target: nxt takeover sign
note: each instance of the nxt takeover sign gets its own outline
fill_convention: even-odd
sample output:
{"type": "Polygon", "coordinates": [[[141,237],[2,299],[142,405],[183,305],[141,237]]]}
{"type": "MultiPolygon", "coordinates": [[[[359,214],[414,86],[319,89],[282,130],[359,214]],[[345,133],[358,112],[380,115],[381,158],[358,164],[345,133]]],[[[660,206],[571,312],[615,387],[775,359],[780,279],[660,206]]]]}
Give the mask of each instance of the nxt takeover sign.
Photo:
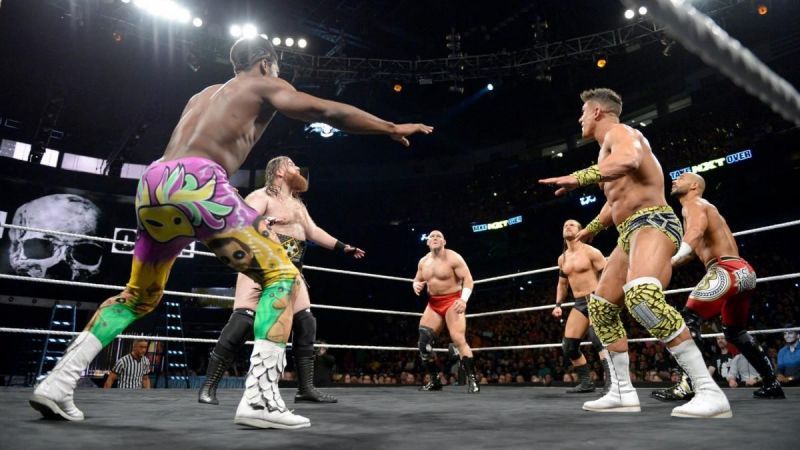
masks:
{"type": "Polygon", "coordinates": [[[677,179],[681,174],[689,172],[698,173],[709,171],[718,168],[752,158],[752,151],[748,149],[740,152],[728,155],[724,157],[711,160],[695,165],[686,167],[676,170],[670,172],[670,176],[672,180],[677,179]]]}

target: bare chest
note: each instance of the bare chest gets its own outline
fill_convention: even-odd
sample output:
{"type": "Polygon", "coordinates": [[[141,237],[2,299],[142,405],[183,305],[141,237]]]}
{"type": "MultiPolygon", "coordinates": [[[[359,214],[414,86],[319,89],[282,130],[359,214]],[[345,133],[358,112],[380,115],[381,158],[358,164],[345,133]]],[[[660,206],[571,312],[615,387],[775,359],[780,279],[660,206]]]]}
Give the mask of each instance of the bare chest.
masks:
{"type": "Polygon", "coordinates": [[[569,253],[568,251],[565,255],[561,270],[567,275],[583,273],[592,270],[592,262],[588,255],[584,252],[569,253]]]}
{"type": "Polygon", "coordinates": [[[305,240],[306,236],[305,230],[306,228],[306,220],[305,209],[301,203],[297,200],[293,199],[279,200],[272,199],[269,203],[267,208],[266,215],[281,219],[287,223],[273,225],[273,230],[278,233],[296,238],[305,240]]]}
{"type": "Polygon", "coordinates": [[[428,281],[433,280],[449,280],[455,278],[455,274],[451,264],[448,260],[436,260],[429,257],[422,264],[422,272],[424,279],[428,281]]]}

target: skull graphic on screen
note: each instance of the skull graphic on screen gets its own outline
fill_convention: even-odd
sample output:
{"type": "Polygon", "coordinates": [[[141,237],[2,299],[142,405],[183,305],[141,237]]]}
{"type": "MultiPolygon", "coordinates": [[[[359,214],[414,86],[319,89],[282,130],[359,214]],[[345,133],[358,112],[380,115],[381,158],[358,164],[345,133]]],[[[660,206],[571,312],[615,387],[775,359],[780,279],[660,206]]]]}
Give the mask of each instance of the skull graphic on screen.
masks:
{"type": "MultiPolygon", "coordinates": [[[[98,273],[102,261],[103,249],[99,243],[88,239],[34,231],[13,229],[9,231],[10,244],[9,261],[11,266],[18,274],[36,278],[66,279],[75,281],[84,280],[98,273]]],[[[16,225],[87,235],[96,236],[100,211],[94,203],[82,197],[71,194],[53,194],[36,199],[20,206],[14,214],[12,223],[16,225]]]]}

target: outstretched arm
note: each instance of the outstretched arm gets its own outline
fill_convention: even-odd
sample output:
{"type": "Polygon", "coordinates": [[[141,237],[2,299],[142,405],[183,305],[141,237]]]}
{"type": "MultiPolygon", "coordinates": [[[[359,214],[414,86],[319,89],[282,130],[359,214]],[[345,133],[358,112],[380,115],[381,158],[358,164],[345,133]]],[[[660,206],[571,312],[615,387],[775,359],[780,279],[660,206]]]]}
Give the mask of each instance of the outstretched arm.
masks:
{"type": "Polygon", "coordinates": [[[433,131],[432,127],[422,124],[396,124],[386,121],[353,106],[333,101],[321,99],[298,91],[289,83],[278,78],[266,79],[261,85],[263,98],[279,112],[291,118],[308,122],[320,121],[347,132],[357,134],[384,134],[406,146],[411,145],[405,137],[417,133],[429,134],[433,131]]]}
{"type": "Polygon", "coordinates": [[[643,150],[640,142],[636,137],[633,130],[624,126],[614,126],[606,136],[606,142],[610,147],[610,152],[598,165],[601,177],[601,181],[606,181],[618,179],[633,171],[638,169],[641,164],[643,157],[643,150]]]}
{"type": "Polygon", "coordinates": [[[361,249],[347,244],[345,244],[333,237],[323,229],[318,227],[305,209],[306,225],[306,234],[308,239],[330,250],[334,250],[338,249],[347,254],[352,256],[357,259],[361,259],[365,256],[365,252],[361,249]]]}
{"type": "Polygon", "coordinates": [[[633,130],[624,126],[614,126],[605,136],[604,144],[609,146],[610,152],[600,163],[581,170],[576,171],[569,175],[538,180],[542,184],[554,185],[559,187],[555,193],[558,197],[577,188],[605,181],[618,179],[639,168],[643,157],[643,149],[633,130]]]}

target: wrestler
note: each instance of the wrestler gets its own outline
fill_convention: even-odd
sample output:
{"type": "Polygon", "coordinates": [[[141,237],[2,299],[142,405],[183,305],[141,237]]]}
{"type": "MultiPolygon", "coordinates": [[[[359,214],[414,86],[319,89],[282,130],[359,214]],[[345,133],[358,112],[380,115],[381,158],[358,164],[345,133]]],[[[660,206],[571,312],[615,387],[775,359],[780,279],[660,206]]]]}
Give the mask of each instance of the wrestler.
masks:
{"type": "Polygon", "coordinates": [[[606,88],[586,91],[580,95],[583,102],[580,122],[583,138],[595,138],[601,146],[597,164],[566,176],[539,180],[542,184],[558,185],[557,196],[580,187],[600,183],[607,200],[600,213],[576,238],[586,242],[603,229],[615,223],[619,234],[617,245],[610,255],[595,292],[589,300],[590,321],[600,339],[608,350],[612,384],[609,392],[599,400],[585,402],[582,409],[601,412],[640,411],[640,402],[630,379],[627,337],[620,318],[624,292],[624,303],[631,314],[651,335],[663,341],[692,381],[697,394],[691,401],[672,410],[672,416],[696,418],[723,418],[732,417],[728,400],[712,379],[700,353],[678,311],[666,303],[663,288],[670,282],[672,269],[670,260],[680,245],[682,234],[681,222],[666,202],[662,169],[647,140],[640,132],[619,122],[622,106],[621,98],[616,92],[606,88]]]}
{"type": "Polygon", "coordinates": [[[416,133],[430,133],[433,129],[421,124],[392,124],[351,106],[324,100],[298,92],[288,83],[278,77],[278,57],[270,42],[264,37],[238,40],[231,48],[230,57],[236,75],[224,84],[210,86],[191,98],[185,108],[162,157],[148,167],[139,182],[135,202],[138,227],[130,280],[123,291],[103,302],[85,329],[72,343],[59,363],[35,389],[29,403],[46,417],[83,420],[83,413],[74,405],[73,394],[79,377],[96,355],[132,322],[154,310],[160,301],[171,268],[179,253],[194,240],[201,241],[214,251],[222,262],[252,278],[263,288],[254,323],[255,342],[244,394],[237,410],[235,422],[256,427],[298,428],[310,426],[310,420],[289,411],[279,394],[278,381],[285,365],[285,346],[291,329],[293,300],[299,288],[300,273],[290,260],[274,232],[265,229],[264,217],[245,203],[228,182],[228,177],[238,169],[277,112],[298,120],[323,121],[350,133],[385,134],[407,146],[407,136],[416,133]]]}
{"type": "MultiPolygon", "coordinates": [[[[693,173],[684,173],[672,183],[671,195],[677,197],[682,205],[685,233],[678,252],[672,257],[673,268],[691,260],[695,255],[706,265],[707,273],[691,293],[682,313],[693,339],[701,347],[701,322],[721,315],[723,332],[728,343],[732,343],[761,376],[762,386],[752,394],[757,398],[786,398],[769,359],[761,347],[746,331],[751,298],[756,286],[756,273],[749,263],[740,257],[736,242],[725,220],[714,205],[702,197],[705,189],[705,181],[700,175],[693,173]]],[[[693,395],[692,384],[684,373],[680,383],[671,388],[653,391],[650,396],[663,401],[690,399],[693,395]]]]}
{"type": "Polygon", "coordinates": [[[446,243],[442,231],[434,230],[428,235],[427,244],[430,251],[419,261],[418,268],[412,287],[418,297],[427,284],[429,300],[419,324],[419,339],[418,344],[423,368],[430,377],[430,381],[419,389],[429,391],[441,390],[442,386],[433,348],[436,337],[445,323],[451,339],[460,357],[460,364],[466,375],[467,393],[478,393],[480,389],[476,377],[473,354],[465,339],[466,325],[465,311],[474,285],[472,276],[464,259],[457,252],[445,248],[446,243]]]}
{"type": "Polygon", "coordinates": [[[595,392],[595,387],[590,377],[587,360],[580,350],[580,342],[588,332],[593,347],[600,357],[604,370],[605,390],[610,386],[610,376],[604,348],[589,323],[587,304],[589,296],[596,288],[600,274],[605,266],[605,258],[598,249],[575,239],[582,226],[575,220],[568,220],[563,224],[562,235],[564,242],[564,250],[558,260],[559,278],[556,290],[556,300],[552,315],[560,319],[563,313],[561,305],[567,297],[568,291],[571,287],[575,303],[567,318],[562,346],[565,356],[570,359],[578,376],[579,384],[566,393],[580,393],[595,392]]]}
{"type": "MultiPolygon", "coordinates": [[[[273,223],[272,230],[276,233],[293,264],[301,271],[307,240],[329,249],[340,251],[357,259],[364,257],[364,250],[340,242],[314,223],[299,195],[308,190],[308,182],[294,162],[286,156],[278,156],[269,161],[266,167],[266,187],[253,192],[245,198],[245,202],[261,214],[268,216],[273,223]]],[[[240,272],[237,281],[233,312],[209,358],[206,379],[199,392],[199,403],[218,404],[216,393],[219,381],[252,331],[255,314],[261,294],[261,286],[240,272]]],[[[302,279],[297,285],[297,294],[293,301],[292,346],[298,378],[298,390],[294,402],[303,401],[330,403],[338,402],[336,398],[318,391],[313,385],[314,373],[314,342],[316,338],[316,319],[312,313],[307,284],[302,279]]]]}

